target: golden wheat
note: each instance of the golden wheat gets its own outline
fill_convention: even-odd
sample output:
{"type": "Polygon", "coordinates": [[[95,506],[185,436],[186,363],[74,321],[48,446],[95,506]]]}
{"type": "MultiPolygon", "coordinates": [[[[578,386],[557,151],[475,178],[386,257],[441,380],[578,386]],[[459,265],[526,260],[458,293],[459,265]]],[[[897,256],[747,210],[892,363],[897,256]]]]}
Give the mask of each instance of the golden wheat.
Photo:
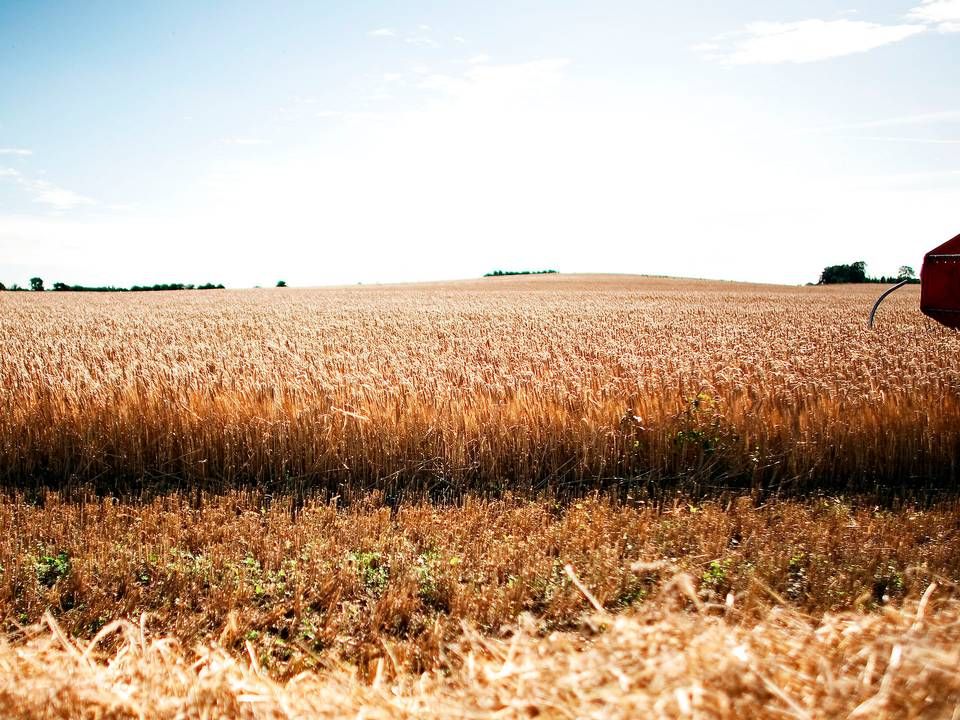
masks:
{"type": "Polygon", "coordinates": [[[796,288],[620,277],[563,276],[399,287],[133,295],[9,294],[0,297],[0,477],[8,484],[93,482],[105,490],[154,484],[214,487],[282,483],[337,492],[378,488],[392,496],[407,490],[451,493],[549,488],[564,492],[604,486],[709,488],[715,485],[785,488],[871,489],[882,483],[900,487],[955,483],[960,442],[960,337],[922,317],[912,288],[883,307],[876,331],[863,326],[876,287],[796,288]]]}

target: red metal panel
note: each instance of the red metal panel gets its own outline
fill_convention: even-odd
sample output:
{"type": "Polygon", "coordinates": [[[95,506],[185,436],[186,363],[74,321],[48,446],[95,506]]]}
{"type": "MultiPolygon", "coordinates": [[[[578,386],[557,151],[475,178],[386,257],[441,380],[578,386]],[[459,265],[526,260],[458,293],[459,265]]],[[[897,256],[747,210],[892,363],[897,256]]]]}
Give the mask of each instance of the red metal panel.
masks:
{"type": "Polygon", "coordinates": [[[941,323],[953,328],[960,328],[960,234],[947,242],[926,254],[921,271],[921,311],[941,323]]]}

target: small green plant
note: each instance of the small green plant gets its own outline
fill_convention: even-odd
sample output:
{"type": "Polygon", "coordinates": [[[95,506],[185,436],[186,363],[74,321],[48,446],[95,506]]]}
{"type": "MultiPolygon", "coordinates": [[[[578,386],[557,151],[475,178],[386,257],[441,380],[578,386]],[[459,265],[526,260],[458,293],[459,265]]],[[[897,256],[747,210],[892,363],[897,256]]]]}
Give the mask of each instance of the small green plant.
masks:
{"type": "Polygon", "coordinates": [[[674,437],[674,443],[680,447],[696,447],[706,455],[729,448],[736,438],[735,432],[720,412],[720,398],[701,390],[696,396],[689,398],[687,408],[676,417],[678,427],[674,437]]]}
{"type": "Polygon", "coordinates": [[[354,563],[364,587],[375,596],[381,595],[385,589],[389,579],[389,568],[384,562],[380,552],[351,552],[349,556],[350,561],[354,563]]]}
{"type": "Polygon", "coordinates": [[[729,586],[729,572],[732,562],[729,558],[723,561],[717,560],[711,561],[707,569],[703,574],[701,579],[704,586],[712,590],[718,591],[729,586]]]}
{"type": "Polygon", "coordinates": [[[531,588],[535,596],[542,605],[547,605],[561,592],[571,585],[569,577],[565,572],[563,562],[558,559],[553,559],[549,571],[532,579],[531,588]]]}
{"type": "Polygon", "coordinates": [[[93,620],[86,624],[86,628],[89,633],[95,634],[107,624],[110,619],[108,615],[104,614],[100,614],[93,620]]]}
{"type": "Polygon", "coordinates": [[[68,553],[61,551],[55,555],[45,554],[39,557],[35,562],[34,566],[38,582],[42,585],[48,588],[52,587],[62,578],[66,577],[70,573],[71,567],[70,559],[68,553]]]}
{"type": "Polygon", "coordinates": [[[429,603],[436,599],[437,591],[437,586],[435,574],[438,566],[442,560],[440,554],[432,550],[420,554],[417,558],[415,566],[415,571],[418,583],[418,593],[423,600],[429,603]]]}
{"type": "Polygon", "coordinates": [[[648,595],[649,583],[638,577],[634,576],[626,581],[616,599],[616,603],[620,608],[625,608],[642,601],[646,599],[648,595]]]}

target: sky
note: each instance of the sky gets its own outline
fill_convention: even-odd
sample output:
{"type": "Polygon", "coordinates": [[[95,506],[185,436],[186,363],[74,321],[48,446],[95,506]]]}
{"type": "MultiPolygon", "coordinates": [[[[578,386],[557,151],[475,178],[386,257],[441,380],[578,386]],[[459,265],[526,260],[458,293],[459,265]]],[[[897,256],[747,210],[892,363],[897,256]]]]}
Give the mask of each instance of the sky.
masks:
{"type": "Polygon", "coordinates": [[[295,286],[473,278],[495,269],[554,268],[564,272],[624,272],[796,284],[815,281],[825,265],[865,260],[869,274],[894,274],[904,263],[919,269],[923,253],[960,232],[960,0],[783,1],[491,0],[484,2],[269,2],[0,0],[0,282],[26,285],[30,277],[85,285],[212,281],[242,288],[285,280],[295,286]]]}

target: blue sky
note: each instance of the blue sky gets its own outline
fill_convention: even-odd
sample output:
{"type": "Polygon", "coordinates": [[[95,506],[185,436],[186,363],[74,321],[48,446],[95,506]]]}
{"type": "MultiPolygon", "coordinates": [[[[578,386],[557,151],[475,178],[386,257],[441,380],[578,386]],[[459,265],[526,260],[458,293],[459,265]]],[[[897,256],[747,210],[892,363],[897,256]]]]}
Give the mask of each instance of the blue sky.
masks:
{"type": "Polygon", "coordinates": [[[863,6],[838,2],[571,2],[559,0],[473,3],[34,2],[0,2],[0,281],[25,283],[32,275],[71,283],[118,284],[171,281],[309,285],[474,277],[494,268],[555,267],[564,271],[635,272],[793,283],[815,280],[823,265],[864,259],[873,273],[893,273],[901,263],[919,266],[923,252],[960,231],[960,86],[955,79],[960,47],[960,0],[879,0],[863,6]]]}

